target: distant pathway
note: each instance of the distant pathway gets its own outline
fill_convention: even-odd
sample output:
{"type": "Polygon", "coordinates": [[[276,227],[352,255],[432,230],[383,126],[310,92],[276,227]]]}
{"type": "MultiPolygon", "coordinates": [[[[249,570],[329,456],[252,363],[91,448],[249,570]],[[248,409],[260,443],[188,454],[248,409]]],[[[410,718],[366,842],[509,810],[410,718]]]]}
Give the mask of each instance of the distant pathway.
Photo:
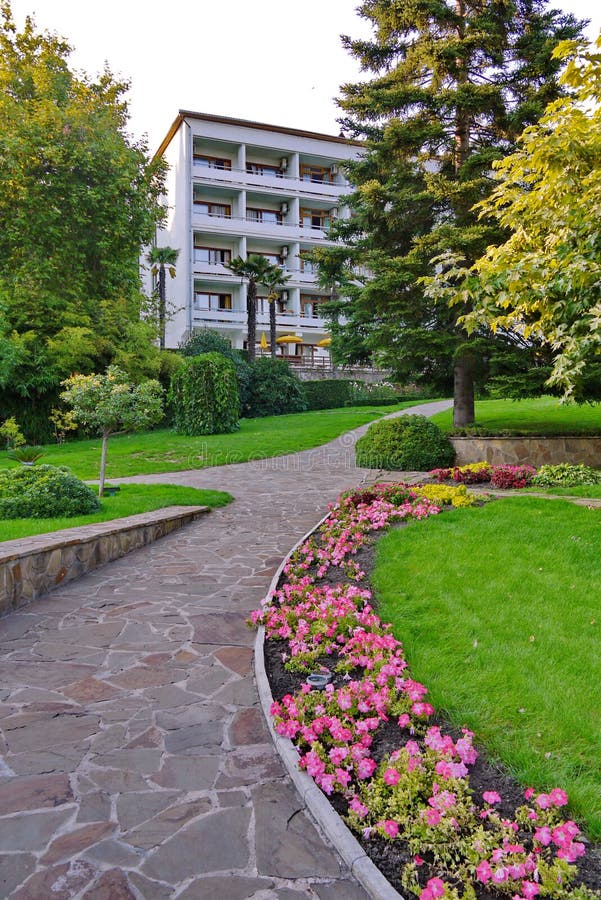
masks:
{"type": "MultiPolygon", "coordinates": [[[[253,634],[244,621],[263,596],[282,557],[318,520],[340,492],[376,475],[354,467],[354,442],[365,426],[320,448],[261,462],[127,479],[133,481],[172,483],[230,491],[236,500],[189,527],[97,570],[0,621],[0,897],[105,900],[184,898],[188,900],[289,900],[306,897],[322,900],[361,900],[366,896],[304,812],[302,803],[283,772],[262,719],[252,673],[253,634]]],[[[450,405],[444,401],[402,411],[432,414],[450,405]]]]}

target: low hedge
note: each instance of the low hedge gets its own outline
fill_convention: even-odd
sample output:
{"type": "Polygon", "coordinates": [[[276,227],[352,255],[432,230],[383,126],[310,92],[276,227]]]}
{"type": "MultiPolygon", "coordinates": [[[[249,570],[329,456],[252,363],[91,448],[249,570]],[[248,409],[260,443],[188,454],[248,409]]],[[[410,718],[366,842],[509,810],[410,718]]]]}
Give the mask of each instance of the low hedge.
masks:
{"type": "Polygon", "coordinates": [[[454,459],[454,449],[448,437],[441,432],[439,428],[426,417],[418,415],[405,415],[373,423],[365,435],[356,442],[355,449],[357,466],[404,471],[410,470],[427,471],[438,466],[450,466],[454,459]]]}
{"type": "Polygon", "coordinates": [[[100,503],[94,491],[70,472],[67,468],[48,465],[22,466],[0,471],[0,519],[70,517],[94,512],[100,508],[100,503]]]}
{"type": "Polygon", "coordinates": [[[308,410],[315,410],[341,408],[349,404],[351,381],[343,379],[324,379],[322,380],[301,382],[306,400],[308,410]]]}

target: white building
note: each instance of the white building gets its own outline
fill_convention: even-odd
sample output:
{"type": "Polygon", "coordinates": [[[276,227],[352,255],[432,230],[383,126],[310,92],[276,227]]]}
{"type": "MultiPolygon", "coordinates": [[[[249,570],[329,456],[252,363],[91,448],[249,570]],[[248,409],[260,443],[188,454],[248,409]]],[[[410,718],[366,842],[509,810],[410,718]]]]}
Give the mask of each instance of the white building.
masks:
{"type": "MultiPolygon", "coordinates": [[[[278,352],[293,362],[328,365],[329,352],[318,344],[328,337],[319,307],[328,297],[319,289],[312,266],[300,254],[315,247],[331,245],[326,232],[331,219],[348,214],[342,202],[349,188],[339,168],[340,161],[356,158],[361,147],[340,137],[181,110],[158,150],[170,165],[167,181],[168,218],[156,239],[157,246],[169,246],[180,251],[174,280],[168,280],[167,297],[173,312],[166,328],[166,347],[174,348],[196,328],[207,327],[221,332],[238,349],[247,346],[246,285],[223,265],[237,256],[259,254],[280,265],[290,278],[277,301],[277,336],[294,335],[300,340],[279,345],[278,352]]],[[[257,355],[269,337],[269,310],[265,291],[259,286],[257,310],[257,355]]]]}

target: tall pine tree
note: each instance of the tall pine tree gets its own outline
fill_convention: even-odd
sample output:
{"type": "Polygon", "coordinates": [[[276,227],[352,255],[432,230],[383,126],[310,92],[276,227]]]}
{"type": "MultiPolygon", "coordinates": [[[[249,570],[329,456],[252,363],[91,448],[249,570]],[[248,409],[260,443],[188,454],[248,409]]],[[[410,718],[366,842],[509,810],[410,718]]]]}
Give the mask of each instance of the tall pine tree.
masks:
{"type": "MultiPolygon", "coordinates": [[[[512,151],[516,136],[541,116],[547,103],[559,95],[558,74],[560,63],[551,56],[558,41],[579,36],[583,26],[570,15],[547,9],[545,0],[364,0],[357,12],[374,26],[372,40],[343,39],[344,44],[371,79],[343,86],[339,104],[345,115],[340,121],[347,136],[366,141],[366,153],[348,168],[354,191],[349,200],[354,216],[337,224],[337,234],[348,246],[343,259],[337,249],[338,282],[350,299],[343,307],[347,322],[334,324],[335,349],[349,362],[377,348],[380,359],[402,377],[417,377],[441,389],[454,387],[454,422],[457,428],[474,422],[474,384],[485,368],[513,368],[520,347],[507,336],[469,335],[456,323],[466,308],[451,308],[427,298],[419,278],[433,274],[436,257],[448,251],[460,254],[469,264],[503,236],[495,222],[478,219],[471,207],[492,190],[491,163],[512,151]],[[358,280],[356,273],[359,266],[369,270],[369,276],[358,280]]],[[[323,266],[329,251],[320,251],[323,266]]]]}

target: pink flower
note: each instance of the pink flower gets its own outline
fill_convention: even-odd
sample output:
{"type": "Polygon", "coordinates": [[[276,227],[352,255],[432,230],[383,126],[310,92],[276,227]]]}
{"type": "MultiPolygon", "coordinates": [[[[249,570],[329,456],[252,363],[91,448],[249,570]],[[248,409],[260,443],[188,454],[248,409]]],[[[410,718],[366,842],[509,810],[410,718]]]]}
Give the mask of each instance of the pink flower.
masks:
{"type": "Polygon", "coordinates": [[[441,815],[439,811],[433,808],[429,808],[421,812],[426,820],[428,825],[434,826],[440,823],[441,819],[441,815]]]}
{"type": "Polygon", "coordinates": [[[405,713],[399,716],[397,721],[400,728],[404,728],[410,725],[410,716],[405,713]]]}
{"type": "Polygon", "coordinates": [[[535,801],[540,809],[548,809],[552,804],[550,796],[546,794],[542,793],[538,795],[535,801]]]}
{"type": "Polygon", "coordinates": [[[537,896],[540,892],[540,888],[535,882],[523,881],[521,888],[524,899],[525,897],[528,900],[537,896]]]}
{"type": "Polygon", "coordinates": [[[389,768],[384,771],[383,779],[386,785],[392,786],[396,785],[400,779],[400,774],[395,768],[389,768]]]}
{"type": "Polygon", "coordinates": [[[492,875],[492,871],[489,862],[486,860],[482,860],[476,869],[476,875],[479,881],[485,884],[491,879],[492,875]]]}
{"type": "Polygon", "coordinates": [[[486,803],[491,804],[501,803],[501,798],[499,794],[495,791],[487,791],[483,793],[483,799],[486,803]]]}
{"type": "Polygon", "coordinates": [[[421,900],[433,900],[436,898],[443,897],[445,892],[445,883],[439,878],[435,877],[430,879],[427,883],[426,887],[420,895],[421,900]]]}
{"type": "Polygon", "coordinates": [[[359,798],[355,794],[349,803],[349,807],[358,817],[363,818],[369,811],[367,806],[361,802],[359,798]]]}
{"type": "Polygon", "coordinates": [[[563,789],[555,788],[551,791],[549,796],[552,804],[557,807],[563,806],[568,803],[568,798],[567,794],[563,789]]]}
{"type": "Polygon", "coordinates": [[[392,820],[386,820],[382,823],[385,831],[389,837],[394,838],[398,836],[399,828],[398,823],[392,820]]]}
{"type": "Polygon", "coordinates": [[[531,799],[534,794],[534,789],[532,788],[527,788],[524,793],[524,796],[526,800],[527,800],[531,799]]]}

